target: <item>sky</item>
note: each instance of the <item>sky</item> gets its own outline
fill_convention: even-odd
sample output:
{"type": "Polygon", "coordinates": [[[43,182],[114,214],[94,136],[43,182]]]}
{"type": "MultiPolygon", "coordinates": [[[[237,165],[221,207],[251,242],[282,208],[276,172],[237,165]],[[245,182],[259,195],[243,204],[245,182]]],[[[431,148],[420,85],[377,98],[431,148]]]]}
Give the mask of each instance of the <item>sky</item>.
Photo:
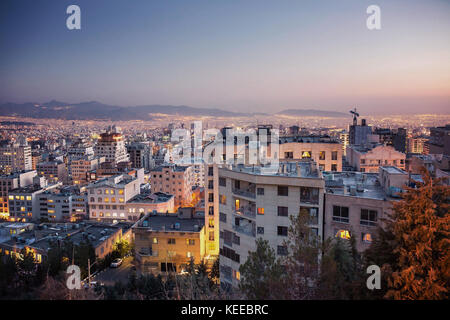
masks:
{"type": "Polygon", "coordinates": [[[450,114],[450,0],[175,0],[70,0],[1,0],[0,5],[0,102],[46,102],[54,99],[72,103],[95,100],[107,104],[125,106],[156,104],[184,105],[250,112],[274,112],[286,109],[320,109],[346,112],[354,107],[367,114],[432,113],[450,114]],[[66,8],[74,3],[81,8],[81,30],[68,30],[66,8]],[[377,4],[381,10],[381,30],[367,30],[367,6],[377,4]]]}

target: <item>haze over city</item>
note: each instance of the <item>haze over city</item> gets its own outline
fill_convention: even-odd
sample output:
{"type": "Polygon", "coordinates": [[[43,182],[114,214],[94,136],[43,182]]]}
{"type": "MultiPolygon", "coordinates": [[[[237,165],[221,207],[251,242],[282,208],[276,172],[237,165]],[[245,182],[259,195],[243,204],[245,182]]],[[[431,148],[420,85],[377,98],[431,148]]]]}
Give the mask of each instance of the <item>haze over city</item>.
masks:
{"type": "Polygon", "coordinates": [[[6,45],[0,54],[0,103],[46,102],[53,99],[73,103],[96,100],[109,105],[126,106],[159,104],[166,105],[185,105],[202,108],[216,108],[228,111],[273,113],[286,109],[313,109],[346,112],[355,105],[364,114],[379,114],[425,113],[448,114],[450,109],[450,43],[448,39],[450,5],[449,1],[376,1],[381,9],[381,30],[368,30],[366,26],[366,9],[372,1],[198,1],[134,1],[132,6],[125,2],[107,1],[76,1],[81,8],[82,30],[71,31],[66,28],[66,9],[71,1],[5,1],[0,4],[0,37],[6,45]]]}

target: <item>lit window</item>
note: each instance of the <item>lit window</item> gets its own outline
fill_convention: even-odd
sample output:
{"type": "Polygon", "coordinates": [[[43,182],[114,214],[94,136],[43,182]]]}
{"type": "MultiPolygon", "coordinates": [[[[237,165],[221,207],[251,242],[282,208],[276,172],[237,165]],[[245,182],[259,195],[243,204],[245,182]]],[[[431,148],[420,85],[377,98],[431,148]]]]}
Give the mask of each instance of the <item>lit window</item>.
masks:
{"type": "Polygon", "coordinates": [[[264,208],[258,208],[257,212],[258,212],[259,215],[264,215],[264,208]]]}
{"type": "Polygon", "coordinates": [[[370,233],[362,233],[362,241],[365,243],[371,243],[372,241],[372,237],[370,233]]]}
{"type": "Polygon", "coordinates": [[[350,234],[348,230],[340,230],[336,233],[336,237],[337,237],[344,239],[348,239],[346,240],[350,239],[350,234]]]}
{"type": "Polygon", "coordinates": [[[119,198],[119,202],[122,203],[124,203],[124,198],[119,198]]]}
{"type": "Polygon", "coordinates": [[[124,190],[122,189],[120,189],[119,192],[120,195],[123,195],[124,194],[124,190]]]}

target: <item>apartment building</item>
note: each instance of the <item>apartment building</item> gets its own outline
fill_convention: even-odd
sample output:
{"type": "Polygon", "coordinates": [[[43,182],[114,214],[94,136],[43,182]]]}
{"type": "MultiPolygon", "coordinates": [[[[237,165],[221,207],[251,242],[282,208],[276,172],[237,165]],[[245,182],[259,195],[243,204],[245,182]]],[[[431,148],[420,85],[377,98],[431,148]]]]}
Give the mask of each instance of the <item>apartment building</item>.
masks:
{"type": "Polygon", "coordinates": [[[0,174],[7,174],[15,172],[26,171],[32,170],[32,164],[31,147],[26,144],[11,143],[0,145],[0,174]]]}
{"type": "Polygon", "coordinates": [[[139,220],[143,216],[149,213],[157,212],[164,213],[175,213],[174,195],[159,192],[153,193],[148,192],[144,192],[137,195],[125,203],[125,207],[126,215],[128,221],[135,221],[139,220]]]}
{"type": "Polygon", "coordinates": [[[183,272],[193,258],[195,264],[199,264],[203,259],[205,255],[204,223],[203,219],[193,216],[193,210],[182,211],[178,214],[172,214],[150,213],[145,216],[133,227],[133,231],[135,244],[135,258],[141,272],[165,275],[172,272],[183,272]]]}
{"type": "Polygon", "coordinates": [[[192,192],[193,182],[192,167],[190,166],[164,165],[166,166],[161,166],[154,169],[150,172],[150,181],[152,189],[152,192],[161,192],[174,195],[175,199],[175,207],[184,206],[188,206],[192,205],[192,192]]]}
{"type": "Polygon", "coordinates": [[[95,147],[95,153],[96,157],[105,157],[105,161],[110,163],[116,164],[129,161],[129,156],[126,149],[125,144],[124,138],[119,127],[112,126],[108,127],[107,131],[101,134],[99,139],[95,147]]]}
{"type": "Polygon", "coordinates": [[[392,211],[392,202],[399,200],[399,194],[406,185],[413,186],[415,181],[421,181],[420,175],[414,175],[410,176],[404,171],[395,167],[389,166],[384,167],[380,167],[379,173],[343,172],[324,175],[326,191],[325,197],[324,222],[324,239],[337,237],[348,240],[352,237],[355,237],[357,250],[361,252],[368,248],[376,235],[376,230],[379,225],[383,226],[383,221],[388,218],[392,211]]]}
{"type": "Polygon", "coordinates": [[[39,176],[43,176],[47,179],[50,184],[54,184],[60,182],[64,184],[68,184],[68,171],[65,163],[59,160],[44,162],[36,164],[36,170],[39,176]]]}
{"type": "Polygon", "coordinates": [[[321,171],[342,171],[342,159],[343,155],[342,146],[340,142],[329,137],[325,136],[320,137],[320,136],[285,136],[280,138],[280,143],[279,148],[280,160],[290,160],[311,159],[315,161],[321,171]]]}
{"type": "MultiPolygon", "coordinates": [[[[256,247],[255,240],[260,237],[267,240],[278,256],[283,256],[287,254],[287,248],[283,242],[287,239],[290,222],[289,216],[304,212],[309,214],[311,231],[323,239],[323,220],[324,183],[321,173],[314,162],[310,159],[301,161],[281,163],[278,173],[266,173],[264,167],[239,165],[226,168],[218,168],[217,184],[219,203],[215,212],[219,217],[219,233],[221,285],[237,287],[240,279],[239,267],[247,260],[249,251],[255,251],[256,247]]],[[[205,216],[209,225],[215,224],[216,220],[209,216],[205,216]]]]}
{"type": "Polygon", "coordinates": [[[35,177],[33,180],[33,184],[24,187],[20,187],[16,189],[10,190],[8,198],[9,202],[9,221],[16,221],[29,222],[38,219],[39,215],[39,210],[38,195],[48,190],[52,190],[61,186],[61,183],[54,184],[48,185],[44,178],[35,177]]]}
{"type": "Polygon", "coordinates": [[[105,161],[105,157],[101,158],[80,158],[76,160],[72,160],[69,167],[72,181],[73,184],[78,185],[84,185],[88,183],[88,174],[90,171],[98,169],[99,165],[105,161]]]}
{"type": "Polygon", "coordinates": [[[349,146],[347,149],[347,161],[356,171],[365,172],[378,172],[379,166],[395,166],[404,170],[405,166],[406,155],[403,153],[395,150],[393,146],[377,145],[373,147],[353,146],[349,146]]]}
{"type": "Polygon", "coordinates": [[[127,213],[125,207],[125,203],[140,193],[140,187],[144,180],[144,169],[135,170],[135,175],[123,174],[107,178],[97,181],[87,186],[88,194],[89,214],[91,219],[102,221],[110,221],[127,220],[127,213]]]}
{"type": "Polygon", "coordinates": [[[450,155],[450,124],[447,124],[446,126],[430,128],[430,138],[425,144],[425,148],[428,154],[439,154],[450,155]]]}
{"type": "Polygon", "coordinates": [[[154,166],[154,162],[152,158],[152,149],[149,143],[139,142],[133,142],[127,146],[127,151],[129,155],[131,163],[133,168],[143,168],[146,170],[150,170],[154,166]]]}
{"type": "Polygon", "coordinates": [[[25,187],[33,183],[33,179],[37,174],[35,170],[30,171],[22,172],[17,172],[6,175],[0,175],[0,218],[7,219],[9,216],[9,191],[15,189],[22,187],[25,187]]]}

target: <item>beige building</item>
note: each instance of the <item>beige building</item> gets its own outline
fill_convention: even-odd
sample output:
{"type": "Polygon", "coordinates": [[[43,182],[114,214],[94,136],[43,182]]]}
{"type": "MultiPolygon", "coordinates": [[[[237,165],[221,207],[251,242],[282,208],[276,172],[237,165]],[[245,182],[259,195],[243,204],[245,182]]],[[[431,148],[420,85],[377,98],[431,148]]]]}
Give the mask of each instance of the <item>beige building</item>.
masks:
{"type": "Polygon", "coordinates": [[[378,145],[372,148],[368,148],[359,146],[349,146],[347,149],[347,161],[356,171],[365,172],[378,172],[379,166],[394,166],[404,170],[405,166],[406,155],[404,153],[397,151],[391,146],[378,145]]]}
{"type": "Polygon", "coordinates": [[[305,137],[290,136],[286,137],[280,137],[280,143],[279,148],[280,160],[289,160],[312,159],[318,164],[318,168],[322,171],[342,171],[342,157],[343,153],[342,144],[330,138],[326,137],[307,136],[305,137]]]}
{"type": "Polygon", "coordinates": [[[150,172],[150,180],[152,192],[160,192],[174,195],[175,199],[175,207],[184,206],[188,206],[192,205],[192,188],[194,184],[193,178],[192,167],[190,166],[180,166],[169,165],[165,166],[161,166],[154,169],[150,172]]]}
{"type": "MultiPolygon", "coordinates": [[[[321,173],[317,168],[315,163],[309,160],[281,163],[277,174],[266,174],[263,167],[255,166],[234,166],[230,168],[218,168],[217,184],[219,205],[214,213],[219,216],[219,234],[221,285],[237,287],[240,280],[239,266],[247,260],[249,251],[255,251],[256,247],[255,240],[260,237],[268,241],[270,245],[280,257],[287,254],[287,248],[283,243],[287,239],[290,222],[289,216],[296,215],[301,211],[307,212],[310,216],[310,225],[313,232],[322,239],[324,188],[324,183],[321,173]]],[[[208,225],[216,224],[216,219],[205,215],[208,225]]]]}
{"type": "Polygon", "coordinates": [[[60,183],[67,184],[68,182],[68,171],[65,163],[61,161],[51,161],[47,162],[41,162],[36,165],[36,170],[39,176],[43,176],[47,179],[50,184],[60,183]]]}
{"type": "MultiPolygon", "coordinates": [[[[354,236],[356,242],[357,250],[361,252],[368,248],[376,235],[377,226],[382,225],[384,218],[385,220],[392,211],[392,202],[399,199],[399,193],[410,182],[408,173],[395,167],[389,166],[385,167],[380,167],[379,173],[343,172],[325,175],[326,195],[325,193],[324,239],[338,237],[347,240],[354,236]]],[[[411,181],[418,180],[420,181],[421,177],[417,175],[411,175],[411,181]]]]}
{"type": "Polygon", "coordinates": [[[199,264],[203,259],[205,255],[205,248],[203,219],[192,216],[192,211],[185,211],[179,214],[164,214],[158,213],[152,214],[148,214],[140,220],[133,228],[135,248],[135,258],[138,264],[139,269],[144,273],[162,274],[164,275],[173,272],[179,273],[184,271],[192,258],[195,264],[199,264]]]}
{"type": "Polygon", "coordinates": [[[88,183],[88,174],[89,172],[98,168],[100,163],[103,163],[105,160],[105,158],[96,158],[92,159],[86,158],[82,159],[72,160],[70,166],[71,176],[73,184],[78,185],[83,185],[88,183]]]}
{"type": "Polygon", "coordinates": [[[113,126],[108,128],[106,132],[101,134],[99,139],[95,147],[95,153],[96,157],[104,157],[106,162],[110,162],[116,164],[129,161],[129,156],[126,149],[125,144],[124,138],[119,128],[113,126]]]}

